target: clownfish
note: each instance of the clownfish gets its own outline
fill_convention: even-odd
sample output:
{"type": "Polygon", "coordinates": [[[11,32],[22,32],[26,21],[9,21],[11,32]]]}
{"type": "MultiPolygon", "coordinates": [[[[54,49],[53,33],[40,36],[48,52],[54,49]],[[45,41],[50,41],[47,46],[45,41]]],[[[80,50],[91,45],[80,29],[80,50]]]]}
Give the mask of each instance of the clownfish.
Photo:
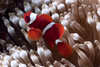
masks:
{"type": "Polygon", "coordinates": [[[64,32],[64,28],[63,25],[59,24],[61,23],[57,23],[53,22],[53,19],[51,18],[52,17],[46,14],[43,14],[39,15],[34,13],[30,11],[26,13],[23,15],[23,17],[26,23],[28,23],[29,27],[32,28],[28,31],[28,35],[30,39],[35,40],[39,40],[42,36],[46,39],[50,46],[53,51],[54,45],[55,43],[57,46],[57,47],[59,54],[63,56],[64,57],[69,57],[73,52],[73,50],[70,45],[66,43],[61,41],[60,39],[62,36],[64,32]]]}

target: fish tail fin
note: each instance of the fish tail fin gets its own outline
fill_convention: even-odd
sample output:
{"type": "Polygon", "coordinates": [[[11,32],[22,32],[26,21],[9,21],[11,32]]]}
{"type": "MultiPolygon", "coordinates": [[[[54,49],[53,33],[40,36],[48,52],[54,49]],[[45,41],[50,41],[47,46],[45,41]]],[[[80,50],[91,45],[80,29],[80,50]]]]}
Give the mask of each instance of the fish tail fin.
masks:
{"type": "Polygon", "coordinates": [[[60,54],[61,55],[64,57],[69,57],[73,52],[73,50],[70,45],[64,42],[63,42],[59,39],[58,38],[55,42],[57,46],[58,51],[60,54]]]}

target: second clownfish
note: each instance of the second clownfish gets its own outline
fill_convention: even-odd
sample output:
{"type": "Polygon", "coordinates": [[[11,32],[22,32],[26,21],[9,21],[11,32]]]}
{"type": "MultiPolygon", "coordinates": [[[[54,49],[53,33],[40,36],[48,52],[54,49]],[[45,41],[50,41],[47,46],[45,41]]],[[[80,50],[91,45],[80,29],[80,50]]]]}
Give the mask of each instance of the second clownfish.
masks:
{"type": "Polygon", "coordinates": [[[63,25],[62,25],[59,23],[54,23],[52,18],[50,18],[52,17],[46,14],[38,15],[34,13],[33,13],[30,11],[26,13],[23,15],[23,17],[26,22],[27,24],[28,22],[29,27],[30,27],[32,28],[28,31],[28,35],[30,39],[35,40],[39,40],[42,36],[46,39],[49,44],[52,50],[54,48],[54,44],[58,45],[57,46],[57,48],[60,54],[64,57],[69,57],[73,52],[73,51],[70,45],[66,43],[61,41],[60,39],[62,36],[64,32],[64,28],[63,25]]]}

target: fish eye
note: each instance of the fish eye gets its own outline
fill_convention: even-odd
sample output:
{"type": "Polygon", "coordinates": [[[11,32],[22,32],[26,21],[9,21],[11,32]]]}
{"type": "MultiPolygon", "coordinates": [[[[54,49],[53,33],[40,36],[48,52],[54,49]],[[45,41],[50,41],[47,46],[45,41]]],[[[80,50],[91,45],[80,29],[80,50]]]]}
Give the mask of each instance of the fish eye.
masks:
{"type": "Polygon", "coordinates": [[[29,19],[28,15],[27,17],[26,15],[26,19],[29,19]]]}

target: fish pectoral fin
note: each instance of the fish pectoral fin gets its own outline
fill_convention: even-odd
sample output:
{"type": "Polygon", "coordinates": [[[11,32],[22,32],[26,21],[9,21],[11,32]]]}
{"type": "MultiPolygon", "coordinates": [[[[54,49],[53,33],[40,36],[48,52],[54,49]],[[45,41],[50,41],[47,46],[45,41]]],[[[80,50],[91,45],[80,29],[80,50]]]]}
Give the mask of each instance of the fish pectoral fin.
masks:
{"type": "Polygon", "coordinates": [[[39,40],[42,36],[42,31],[40,29],[36,28],[33,28],[29,30],[28,33],[29,38],[33,40],[39,40]]]}
{"type": "Polygon", "coordinates": [[[53,19],[51,18],[52,17],[46,14],[41,14],[40,16],[46,19],[47,21],[52,22],[53,22],[53,19]]]}

